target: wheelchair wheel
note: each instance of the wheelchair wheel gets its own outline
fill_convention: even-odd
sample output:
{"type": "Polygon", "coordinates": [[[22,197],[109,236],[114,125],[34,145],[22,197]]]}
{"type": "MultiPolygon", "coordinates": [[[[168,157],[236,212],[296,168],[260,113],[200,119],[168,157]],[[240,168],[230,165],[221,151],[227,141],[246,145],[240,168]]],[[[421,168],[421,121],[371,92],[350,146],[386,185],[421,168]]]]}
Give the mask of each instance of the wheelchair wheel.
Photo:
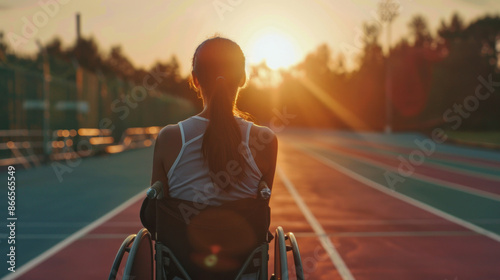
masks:
{"type": "Polygon", "coordinates": [[[147,229],[143,228],[136,234],[128,236],[122,243],[118,251],[112,266],[108,280],[116,280],[117,278],[122,280],[143,279],[149,279],[153,280],[153,253],[151,241],[151,237],[147,229]],[[123,275],[120,275],[120,265],[126,253],[128,253],[123,275]]]}
{"type": "Polygon", "coordinates": [[[294,235],[292,232],[290,232],[284,237],[289,240],[293,256],[296,275],[297,280],[304,280],[303,268],[299,249],[298,244],[294,235]]]}
{"type": "Polygon", "coordinates": [[[289,279],[287,263],[287,249],[285,241],[285,235],[282,227],[278,226],[276,230],[275,237],[275,244],[274,267],[274,274],[272,279],[279,280],[287,280],[289,279]]]}
{"type": "Polygon", "coordinates": [[[122,280],[144,279],[148,279],[153,280],[154,274],[153,269],[154,265],[153,260],[153,252],[151,236],[146,228],[142,228],[137,234],[135,238],[129,253],[125,267],[124,274],[122,280]]]}
{"type": "Polygon", "coordinates": [[[134,240],[136,236],[136,234],[132,234],[127,237],[122,243],[120,247],[114,260],[108,280],[115,280],[117,277],[120,267],[121,262],[125,254],[125,252],[129,252],[130,251],[130,247],[134,240]]]}
{"type": "Polygon", "coordinates": [[[271,279],[276,280],[288,280],[290,276],[288,270],[288,265],[287,252],[292,251],[293,258],[293,262],[295,267],[295,274],[297,280],[304,280],[303,268],[299,249],[298,244],[295,237],[293,233],[291,232],[284,234],[283,228],[279,226],[276,230],[275,239],[275,248],[274,269],[274,273],[271,279]]]}

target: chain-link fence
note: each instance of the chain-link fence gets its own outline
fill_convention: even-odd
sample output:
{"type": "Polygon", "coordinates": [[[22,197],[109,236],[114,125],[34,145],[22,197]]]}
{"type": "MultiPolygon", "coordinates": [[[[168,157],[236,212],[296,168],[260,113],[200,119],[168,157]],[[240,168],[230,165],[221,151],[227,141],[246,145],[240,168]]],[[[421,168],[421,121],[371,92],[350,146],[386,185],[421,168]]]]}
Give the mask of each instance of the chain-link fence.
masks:
{"type": "MultiPolygon", "coordinates": [[[[45,145],[51,150],[57,140],[58,131],[78,131],[89,128],[102,130],[106,130],[106,137],[112,137],[112,141],[106,140],[107,144],[116,144],[121,140],[124,133],[128,128],[137,127],[163,126],[169,123],[174,123],[194,113],[194,107],[189,101],[168,95],[151,88],[147,89],[144,85],[137,85],[119,78],[106,76],[88,71],[80,67],[76,68],[69,79],[65,79],[54,76],[45,76],[42,71],[36,71],[28,70],[9,65],[0,65],[0,160],[7,160],[5,163],[24,163],[22,157],[28,158],[33,163],[33,154],[40,158],[44,153],[43,134],[49,135],[45,145]],[[17,158],[15,161],[7,159],[17,158]]],[[[78,133],[70,143],[76,143],[79,137],[78,133]]]]}

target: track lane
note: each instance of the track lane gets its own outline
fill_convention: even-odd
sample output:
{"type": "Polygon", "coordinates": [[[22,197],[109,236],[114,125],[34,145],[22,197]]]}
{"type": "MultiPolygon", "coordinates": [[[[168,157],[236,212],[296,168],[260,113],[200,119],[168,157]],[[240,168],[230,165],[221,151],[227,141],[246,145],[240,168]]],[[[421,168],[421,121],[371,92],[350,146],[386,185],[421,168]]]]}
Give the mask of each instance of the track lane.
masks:
{"type": "MultiPolygon", "coordinates": [[[[324,147],[330,151],[360,160],[373,165],[378,166],[396,173],[400,173],[404,175],[411,173],[405,177],[421,178],[426,181],[433,182],[451,187],[451,188],[462,189],[465,191],[473,192],[478,195],[492,198],[500,201],[500,176],[497,177],[483,176],[476,174],[467,174],[453,170],[438,168],[434,165],[428,164],[425,158],[421,164],[412,164],[408,159],[410,155],[402,155],[403,161],[397,156],[382,155],[375,152],[368,152],[354,148],[330,144],[322,141],[314,141],[316,147],[324,147]]],[[[307,145],[305,141],[302,144],[307,145]]]]}
{"type": "Polygon", "coordinates": [[[467,276],[463,279],[494,279],[500,277],[493,260],[500,257],[500,244],[460,226],[445,220],[430,213],[372,189],[328,167],[289,145],[285,145],[282,140],[280,153],[282,162],[288,164],[283,168],[293,182],[302,187],[297,187],[301,196],[328,233],[335,235],[331,239],[356,279],[452,279],[458,275],[467,276]],[[359,231],[370,233],[377,232],[375,236],[359,236],[359,231]],[[374,221],[366,224],[351,222],[354,221],[374,221]],[[416,223],[398,223],[407,220],[420,222],[416,223]],[[463,242],[475,244],[466,247],[462,246],[463,242]],[[437,251],[439,256],[430,259],[437,251]],[[329,190],[331,195],[327,195],[325,190],[329,190]],[[482,258],[485,254],[492,258],[482,258]],[[380,223],[381,219],[388,223],[380,223]],[[338,223],[344,218],[344,223],[338,223]],[[388,236],[382,236],[385,231],[388,236]],[[396,232],[396,236],[389,234],[396,232]],[[299,167],[301,172],[296,171],[299,167]]]}
{"type": "Polygon", "coordinates": [[[455,172],[459,171],[474,175],[485,176],[496,178],[500,176],[498,172],[500,168],[500,152],[496,156],[494,152],[487,153],[484,151],[478,155],[489,155],[485,158],[482,158],[477,155],[463,155],[459,153],[466,149],[455,147],[451,148],[447,145],[443,144],[438,144],[420,135],[414,135],[414,141],[411,142],[407,140],[392,144],[377,142],[372,142],[368,135],[365,140],[355,139],[346,139],[338,137],[324,137],[320,137],[320,139],[336,145],[347,147],[352,147],[361,150],[382,155],[396,157],[401,154],[407,155],[414,151],[423,149],[417,145],[415,141],[419,141],[421,146],[428,150],[432,145],[432,150],[427,158],[428,162],[436,168],[444,169],[455,172]]]}

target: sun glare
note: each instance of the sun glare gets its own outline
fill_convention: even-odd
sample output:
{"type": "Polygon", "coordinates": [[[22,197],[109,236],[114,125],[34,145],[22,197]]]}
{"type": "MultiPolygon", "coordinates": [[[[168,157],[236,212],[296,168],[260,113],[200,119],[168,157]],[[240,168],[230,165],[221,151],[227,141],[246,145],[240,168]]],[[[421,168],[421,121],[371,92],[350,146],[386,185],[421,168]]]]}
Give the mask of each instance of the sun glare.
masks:
{"type": "Polygon", "coordinates": [[[287,68],[298,62],[299,58],[299,53],[297,45],[294,42],[293,38],[282,32],[272,29],[257,35],[254,40],[250,43],[248,57],[249,63],[259,63],[263,61],[272,69],[275,70],[279,68],[287,68]]]}

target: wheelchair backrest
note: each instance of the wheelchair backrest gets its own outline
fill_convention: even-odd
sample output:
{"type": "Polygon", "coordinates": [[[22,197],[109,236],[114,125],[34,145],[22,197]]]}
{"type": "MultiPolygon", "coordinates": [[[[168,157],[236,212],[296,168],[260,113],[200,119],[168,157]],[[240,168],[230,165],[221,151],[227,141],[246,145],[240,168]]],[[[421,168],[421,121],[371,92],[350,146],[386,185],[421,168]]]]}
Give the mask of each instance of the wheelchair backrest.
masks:
{"type": "Polygon", "coordinates": [[[172,250],[183,266],[196,279],[195,275],[203,275],[203,279],[209,279],[207,273],[222,275],[226,273],[233,273],[237,271],[248,256],[256,247],[267,241],[270,218],[270,210],[267,200],[257,199],[244,199],[225,203],[219,206],[211,206],[188,201],[171,198],[157,200],[158,213],[157,240],[172,250]]]}

